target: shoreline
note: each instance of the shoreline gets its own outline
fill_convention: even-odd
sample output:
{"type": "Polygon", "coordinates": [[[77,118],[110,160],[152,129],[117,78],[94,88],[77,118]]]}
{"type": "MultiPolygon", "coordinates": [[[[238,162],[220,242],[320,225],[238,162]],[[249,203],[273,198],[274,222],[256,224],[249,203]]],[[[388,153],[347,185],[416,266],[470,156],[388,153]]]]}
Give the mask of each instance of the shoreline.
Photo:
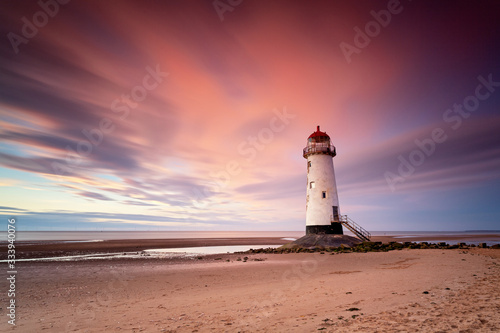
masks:
{"type": "MultiPolygon", "coordinates": [[[[39,258],[48,257],[78,255],[104,253],[131,252],[139,252],[152,249],[183,248],[192,247],[222,246],[243,245],[252,245],[265,247],[266,245],[275,244],[283,245],[291,241],[276,237],[265,237],[257,238],[247,237],[245,238],[185,238],[163,239],[137,239],[109,240],[86,242],[45,241],[26,244],[22,242],[16,242],[16,259],[39,258]]],[[[0,260],[5,260],[7,255],[7,243],[0,245],[0,260]]]]}
{"type": "Polygon", "coordinates": [[[500,233],[490,233],[482,234],[470,233],[465,234],[460,235],[432,235],[432,234],[428,236],[424,235],[412,236],[373,236],[371,240],[374,241],[380,241],[384,243],[388,243],[393,241],[400,242],[420,242],[424,241],[431,242],[436,242],[440,241],[445,242],[449,242],[451,241],[458,242],[458,241],[467,243],[482,242],[487,242],[484,240],[489,240],[500,243],[500,233]]]}

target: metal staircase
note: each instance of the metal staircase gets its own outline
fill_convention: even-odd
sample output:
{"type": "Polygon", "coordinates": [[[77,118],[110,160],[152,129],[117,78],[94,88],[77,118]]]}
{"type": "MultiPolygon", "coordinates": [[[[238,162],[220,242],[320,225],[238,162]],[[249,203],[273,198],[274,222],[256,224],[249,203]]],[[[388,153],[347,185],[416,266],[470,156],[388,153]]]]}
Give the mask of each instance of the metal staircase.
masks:
{"type": "Polygon", "coordinates": [[[363,228],[356,223],[346,215],[340,215],[340,220],[334,222],[339,222],[348,229],[352,232],[360,239],[364,241],[370,241],[371,234],[363,228]]]}

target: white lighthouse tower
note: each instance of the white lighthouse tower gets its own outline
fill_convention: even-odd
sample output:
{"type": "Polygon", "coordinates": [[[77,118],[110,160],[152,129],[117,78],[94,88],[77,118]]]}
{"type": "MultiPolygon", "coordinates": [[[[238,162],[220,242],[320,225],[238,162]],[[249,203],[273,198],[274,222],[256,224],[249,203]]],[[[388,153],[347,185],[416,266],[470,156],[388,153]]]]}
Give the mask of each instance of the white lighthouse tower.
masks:
{"type": "Polygon", "coordinates": [[[308,138],[307,145],[303,150],[303,157],[307,159],[307,186],[306,209],[306,234],[333,234],[342,235],[343,233],[334,169],[333,163],[333,159],[336,155],[336,148],[330,143],[330,138],[325,132],[321,132],[318,125],[316,132],[312,133],[308,138]]]}
{"type": "Polygon", "coordinates": [[[371,234],[345,215],[340,215],[339,203],[337,191],[333,160],[336,155],[336,148],[330,143],[330,138],[325,132],[321,132],[319,125],[316,131],[308,137],[307,145],[303,150],[303,157],[307,159],[307,188],[306,211],[306,235],[284,246],[290,248],[298,247],[311,249],[318,248],[329,248],[343,246],[353,246],[364,241],[370,241],[371,234]],[[343,234],[343,226],[353,233],[355,237],[343,234]]]}

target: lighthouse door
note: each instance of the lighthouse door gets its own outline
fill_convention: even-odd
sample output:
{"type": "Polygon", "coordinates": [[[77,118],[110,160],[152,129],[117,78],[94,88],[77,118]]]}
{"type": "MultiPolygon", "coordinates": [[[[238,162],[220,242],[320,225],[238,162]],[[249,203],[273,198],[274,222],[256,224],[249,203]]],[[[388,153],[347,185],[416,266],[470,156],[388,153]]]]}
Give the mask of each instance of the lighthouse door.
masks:
{"type": "Polygon", "coordinates": [[[335,221],[339,221],[339,215],[338,206],[332,206],[333,210],[333,220],[335,221]]]}

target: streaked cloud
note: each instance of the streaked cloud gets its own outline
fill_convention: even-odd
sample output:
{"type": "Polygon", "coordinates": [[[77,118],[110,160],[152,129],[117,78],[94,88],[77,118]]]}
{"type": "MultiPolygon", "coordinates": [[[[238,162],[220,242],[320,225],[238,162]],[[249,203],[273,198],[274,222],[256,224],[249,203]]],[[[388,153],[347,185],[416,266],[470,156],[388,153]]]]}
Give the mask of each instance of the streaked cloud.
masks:
{"type": "MultiPolygon", "coordinates": [[[[319,125],[330,135],[339,153],[334,159],[342,211],[367,220],[371,228],[401,228],[398,222],[405,214],[425,216],[436,209],[435,201],[443,200],[449,207],[462,204],[462,190],[485,199],[472,209],[489,212],[480,228],[491,229],[500,212],[485,205],[492,193],[490,186],[499,182],[499,91],[494,91],[456,131],[442,119],[444,111],[474,92],[479,74],[500,82],[498,29],[500,20],[498,4],[491,2],[477,4],[448,1],[437,3],[403,2],[404,8],[348,65],[338,44],[353,41],[356,26],[362,27],[372,18],[369,11],[387,8],[387,0],[366,3],[273,1],[265,4],[247,2],[236,8],[222,23],[210,2],[125,1],[118,3],[89,1],[71,2],[59,8],[59,12],[15,53],[7,37],[0,44],[0,184],[4,215],[14,212],[30,220],[30,227],[60,228],[78,223],[109,228],[154,227],[195,229],[242,230],[255,228],[303,230],[305,211],[305,161],[300,154],[309,134],[319,125]],[[385,176],[388,171],[398,175],[399,155],[406,159],[418,147],[414,141],[428,139],[435,128],[443,128],[448,138],[391,191],[385,176]],[[284,110],[294,116],[285,121],[276,118],[284,110]],[[279,130],[267,130],[275,120],[279,130]],[[421,212],[413,212],[415,206],[423,207],[421,212]],[[66,207],[76,207],[71,211],[61,211],[66,207]]],[[[22,33],[22,16],[29,18],[40,8],[37,2],[10,2],[0,14],[0,34],[22,33]]],[[[432,216],[446,228],[454,228],[445,210],[432,216]]],[[[470,217],[452,216],[464,226],[470,217]]],[[[403,228],[413,228],[411,217],[403,228]]]]}

